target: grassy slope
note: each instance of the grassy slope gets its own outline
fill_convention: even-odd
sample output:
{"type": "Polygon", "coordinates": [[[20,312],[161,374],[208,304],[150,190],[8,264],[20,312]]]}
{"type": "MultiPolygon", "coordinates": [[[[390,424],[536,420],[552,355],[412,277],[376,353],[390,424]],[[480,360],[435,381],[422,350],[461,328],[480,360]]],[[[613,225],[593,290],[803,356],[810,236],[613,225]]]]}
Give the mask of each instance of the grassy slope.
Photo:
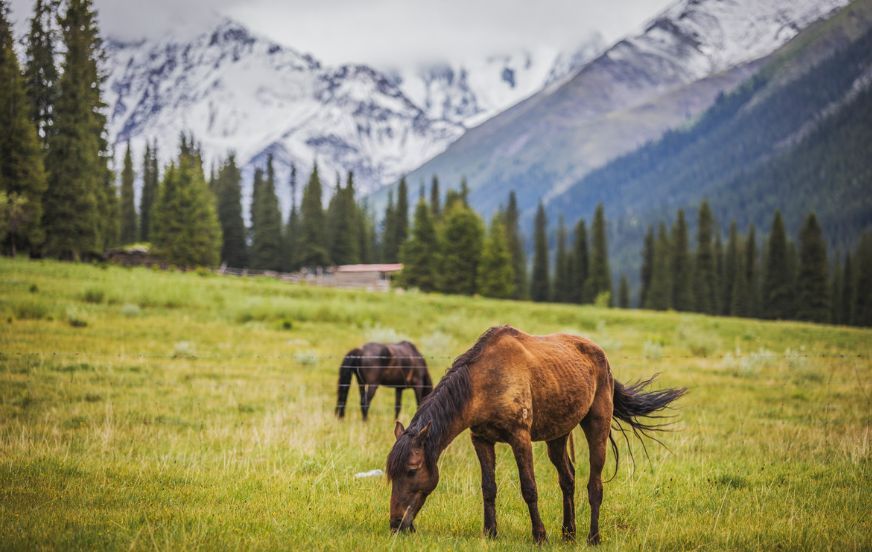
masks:
{"type": "MultiPolygon", "coordinates": [[[[662,385],[688,385],[693,392],[681,402],[679,432],[665,436],[671,452],[652,446],[650,463],[636,444],[636,472],[623,465],[616,479],[606,484],[602,523],[605,549],[866,548],[872,547],[870,434],[872,331],[843,328],[521,303],[415,294],[374,294],[317,289],[271,281],[1,259],[0,270],[0,548],[224,548],[529,548],[529,522],[508,448],[498,447],[498,541],[482,540],[478,466],[466,434],[457,439],[441,459],[442,481],[418,519],[418,534],[394,539],[387,532],[389,490],[383,479],[353,479],[352,473],[381,467],[392,442],[391,393],[381,390],[376,397],[372,421],[364,426],[356,409],[342,424],[332,417],[338,356],[364,339],[403,335],[417,340],[437,377],[489,325],[509,322],[535,334],[564,330],[590,336],[605,346],[617,377],[624,382],[659,371],[662,385]]],[[[560,494],[542,443],[535,447],[542,514],[554,546],[559,544],[560,494]]],[[[578,442],[578,508],[580,533],[587,529],[585,444],[578,442]]],[[[414,409],[408,396],[402,417],[407,422],[414,409]]]]}

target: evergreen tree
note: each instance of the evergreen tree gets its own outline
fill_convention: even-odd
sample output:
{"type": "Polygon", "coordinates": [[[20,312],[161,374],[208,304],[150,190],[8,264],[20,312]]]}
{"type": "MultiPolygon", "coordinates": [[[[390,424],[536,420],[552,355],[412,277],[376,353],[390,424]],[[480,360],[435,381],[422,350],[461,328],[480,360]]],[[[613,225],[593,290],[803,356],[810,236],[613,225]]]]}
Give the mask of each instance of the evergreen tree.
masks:
{"type": "Polygon", "coordinates": [[[861,326],[872,326],[872,231],[868,231],[863,234],[857,247],[855,257],[857,265],[853,296],[852,323],[861,326]]]}
{"type": "Polygon", "coordinates": [[[317,165],[315,165],[303,193],[301,208],[301,213],[299,249],[299,260],[300,266],[312,268],[327,266],[330,262],[327,245],[327,238],[325,230],[325,217],[321,200],[322,190],[317,165]]]}
{"type": "Polygon", "coordinates": [[[842,266],[838,255],[837,254],[833,267],[833,275],[831,280],[830,297],[830,321],[834,324],[839,324],[843,323],[841,316],[841,299],[844,282],[842,274],[842,266]]]}
{"type": "Polygon", "coordinates": [[[282,230],[281,215],[275,188],[275,175],[272,154],[267,157],[266,176],[258,185],[255,202],[252,206],[253,235],[251,251],[251,264],[254,268],[279,271],[282,266],[282,230]]]}
{"type": "Polygon", "coordinates": [[[338,265],[355,264],[360,262],[360,243],[355,235],[358,227],[356,212],[357,208],[353,183],[353,175],[349,171],[345,189],[338,185],[336,192],[330,202],[327,213],[330,246],[329,251],[333,263],[338,265]]]}
{"type": "Polygon", "coordinates": [[[438,255],[439,245],[436,230],[430,209],[422,197],[417,204],[414,217],[414,224],[411,237],[403,246],[401,250],[401,259],[404,265],[401,277],[402,284],[406,287],[416,287],[424,291],[433,291],[436,287],[436,279],[438,271],[438,255]]]}
{"type": "Polygon", "coordinates": [[[618,304],[619,308],[627,309],[630,308],[630,299],[629,286],[628,281],[626,275],[622,274],[620,280],[619,287],[618,300],[618,304]]]}
{"type": "Polygon", "coordinates": [[[586,224],[584,219],[580,219],[577,223],[574,230],[574,243],[572,259],[573,263],[573,272],[571,284],[573,290],[571,299],[575,302],[580,303],[586,303],[594,300],[585,295],[585,283],[589,275],[589,259],[587,233],[586,224]]]}
{"type": "Polygon", "coordinates": [[[495,216],[492,220],[484,245],[479,276],[479,291],[483,296],[507,299],[516,296],[515,284],[515,276],[512,264],[512,258],[506,238],[506,231],[501,217],[495,216]]]}
{"type": "Polygon", "coordinates": [[[295,271],[298,267],[296,260],[297,254],[297,241],[299,230],[299,215],[296,202],[297,192],[296,166],[292,163],[290,167],[289,182],[290,204],[291,205],[289,213],[288,220],[283,229],[282,242],[283,253],[282,254],[282,270],[286,272],[295,271]]]}
{"type": "Polygon", "coordinates": [[[544,207],[540,201],[535,218],[534,229],[534,253],[533,268],[531,282],[530,298],[534,301],[541,302],[549,300],[550,295],[550,288],[549,267],[547,233],[547,221],[544,207]]]}
{"type": "Polygon", "coordinates": [[[720,283],[721,288],[720,314],[725,315],[736,314],[731,311],[733,304],[733,299],[732,295],[736,285],[736,279],[738,278],[739,246],[739,240],[737,228],[735,221],[732,221],[729,228],[728,240],[724,260],[724,276],[720,283]]]}
{"type": "Polygon", "coordinates": [[[506,235],[506,240],[509,251],[512,258],[512,267],[514,278],[514,285],[515,295],[512,297],[520,299],[526,296],[528,287],[527,280],[527,276],[526,255],[524,249],[523,238],[521,234],[519,222],[520,216],[515,192],[511,191],[509,195],[508,205],[503,215],[503,219],[506,235]]]}
{"type": "Polygon", "coordinates": [[[464,175],[461,179],[460,188],[460,198],[464,205],[469,206],[468,198],[469,194],[469,189],[466,177],[464,175]]]}
{"type": "Polygon", "coordinates": [[[847,325],[851,325],[855,323],[854,316],[854,306],[856,298],[854,290],[856,289],[856,274],[853,267],[850,251],[846,255],[843,272],[843,281],[842,294],[840,300],[841,304],[840,313],[841,322],[847,325]]]}
{"type": "Polygon", "coordinates": [[[780,211],[776,211],[769,239],[766,261],[765,279],[763,284],[762,295],[764,307],[764,317],[772,319],[788,319],[791,313],[792,297],[792,280],[789,263],[787,239],[780,211]]]}
{"type": "Polygon", "coordinates": [[[46,163],[49,175],[43,220],[46,233],[45,251],[50,255],[68,259],[79,259],[84,255],[99,254],[112,239],[112,226],[116,221],[114,195],[107,163],[106,146],[103,136],[105,128],[98,62],[102,55],[96,24],[96,17],[90,0],[68,0],[66,11],[60,22],[65,46],[63,69],[58,82],[58,95],[53,112],[54,120],[53,129],[49,136],[46,163]]]}
{"type": "Polygon", "coordinates": [[[567,233],[565,223],[563,217],[561,216],[558,223],[557,240],[557,249],[555,263],[555,276],[553,290],[553,300],[556,302],[569,302],[571,296],[570,281],[569,282],[571,268],[566,246],[567,233]]]}
{"type": "MultiPolygon", "coordinates": [[[[43,211],[43,195],[46,189],[46,176],[43,163],[43,155],[34,125],[30,118],[30,106],[13,44],[13,35],[8,19],[6,1],[0,1],[0,192],[4,193],[8,210],[14,205],[14,217],[8,221],[2,248],[14,255],[22,247],[34,249],[42,243],[44,235],[40,224],[43,211]]],[[[11,217],[12,210],[6,216],[11,217]]]]}
{"type": "Polygon", "coordinates": [[[140,200],[139,219],[140,217],[140,240],[146,242],[150,241],[151,237],[151,225],[153,205],[157,196],[159,181],[157,154],[157,144],[155,143],[153,147],[147,142],[143,158],[142,169],[142,188],[140,200]]]}
{"type": "Polygon", "coordinates": [[[402,177],[399,183],[395,215],[395,242],[397,250],[396,256],[408,236],[409,212],[408,192],[405,177],[402,177]]]}
{"type": "Polygon", "coordinates": [[[671,252],[670,261],[671,299],[670,304],[673,309],[680,311],[688,311],[693,309],[693,296],[691,286],[691,268],[689,246],[688,230],[683,210],[678,210],[676,221],[672,228],[671,252]]]}
{"type": "Polygon", "coordinates": [[[647,299],[653,273],[655,260],[655,248],[656,244],[653,226],[649,226],[644,239],[642,255],[642,262],[640,274],[640,287],[639,304],[644,309],[648,302],[647,299]]]}
{"type": "Polygon", "coordinates": [[[736,314],[752,317],[757,316],[761,305],[761,289],[757,258],[756,237],[755,226],[752,224],[749,229],[745,244],[745,265],[748,294],[748,298],[747,309],[742,312],[736,314]]]}
{"type": "Polygon", "coordinates": [[[829,322],[830,302],[828,283],[826,247],[821,229],[813,212],[807,218],[800,234],[800,249],[799,268],[797,278],[797,302],[796,315],[798,319],[817,322],[829,322]]]}
{"type": "Polygon", "coordinates": [[[661,223],[658,229],[658,236],[655,246],[654,261],[650,286],[646,295],[646,301],[644,308],[656,310],[665,310],[670,308],[671,304],[672,291],[670,261],[671,256],[669,239],[665,224],[661,223]]]}
{"type": "Polygon", "coordinates": [[[441,216],[441,199],[438,176],[434,174],[432,178],[430,190],[430,206],[432,219],[435,221],[439,220],[441,216]]]}
{"type": "Polygon", "coordinates": [[[134,189],[134,172],[130,144],[128,141],[124,158],[121,179],[121,197],[120,201],[121,215],[121,244],[128,244],[136,241],[138,236],[137,231],[137,216],[135,208],[134,189]]]}
{"type": "Polygon", "coordinates": [[[31,118],[35,124],[43,150],[47,149],[48,137],[52,130],[53,120],[53,110],[57,97],[57,88],[58,72],[55,62],[56,19],[57,15],[56,11],[57,3],[53,0],[36,0],[26,44],[26,64],[25,77],[27,93],[31,104],[31,118]]]}
{"type": "Polygon", "coordinates": [[[241,186],[241,173],[236,164],[235,156],[232,152],[221,166],[216,177],[215,191],[217,198],[217,213],[222,231],[222,244],[220,258],[222,262],[229,266],[239,268],[248,266],[248,255],[245,237],[246,233],[242,213],[241,186]]]}
{"type": "Polygon", "coordinates": [[[443,213],[443,222],[441,230],[440,245],[441,270],[438,276],[438,287],[441,292],[470,295],[476,293],[484,230],[480,217],[466,205],[456,203],[443,213]]]}
{"type": "Polygon", "coordinates": [[[592,234],[590,264],[590,270],[586,285],[586,295],[594,301],[602,293],[609,293],[609,305],[612,305],[612,289],[610,268],[609,268],[605,218],[603,205],[599,204],[596,209],[592,226],[592,234]]]}
{"type": "Polygon", "coordinates": [[[198,266],[215,266],[219,261],[222,242],[221,228],[215,208],[215,200],[205,181],[199,153],[183,139],[177,161],[169,166],[165,172],[153,213],[154,217],[153,242],[158,253],[170,263],[183,267],[198,266]]]}
{"type": "Polygon", "coordinates": [[[383,261],[390,263],[397,262],[398,258],[399,245],[396,240],[397,236],[397,222],[396,209],[394,205],[392,191],[389,191],[387,204],[385,210],[382,228],[382,249],[381,256],[383,261]]]}
{"type": "Polygon", "coordinates": [[[715,279],[713,283],[714,295],[714,307],[715,313],[721,313],[722,290],[721,286],[725,276],[724,252],[720,229],[715,223],[714,226],[715,230],[714,248],[715,270],[715,279]]]}
{"type": "MultiPolygon", "coordinates": [[[[751,283],[747,272],[747,256],[742,247],[737,247],[735,267],[735,275],[733,279],[731,292],[729,297],[730,303],[727,309],[729,314],[735,316],[746,317],[750,316],[752,298],[750,284],[751,283]]],[[[747,248],[748,244],[744,246],[747,248]]]]}
{"type": "Polygon", "coordinates": [[[714,223],[708,203],[703,201],[699,210],[697,246],[693,278],[694,284],[694,304],[696,312],[715,314],[717,305],[716,295],[717,291],[716,283],[717,275],[716,258],[713,243],[713,237],[714,223]]]}

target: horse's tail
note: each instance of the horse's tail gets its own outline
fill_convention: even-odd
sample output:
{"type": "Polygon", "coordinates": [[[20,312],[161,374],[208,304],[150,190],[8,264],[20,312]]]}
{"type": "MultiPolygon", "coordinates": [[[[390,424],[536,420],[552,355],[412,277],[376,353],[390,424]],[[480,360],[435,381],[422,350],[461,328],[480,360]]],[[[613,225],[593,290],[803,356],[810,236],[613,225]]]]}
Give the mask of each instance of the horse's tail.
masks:
{"type": "Polygon", "coordinates": [[[361,365],[361,358],[363,351],[359,348],[354,348],[346,354],[339,369],[338,394],[338,399],[335,411],[336,416],[340,418],[344,417],[346,402],[348,395],[352,374],[355,374],[359,378],[358,369],[361,365]]]}
{"type": "MultiPolygon", "coordinates": [[[[644,391],[654,381],[656,375],[648,379],[639,381],[626,386],[613,379],[614,388],[613,395],[613,417],[618,429],[624,436],[626,441],[626,433],[620,422],[625,422],[640,441],[647,456],[647,452],[642,436],[647,437],[663,445],[663,443],[649,433],[666,430],[670,422],[651,422],[639,420],[646,417],[650,420],[662,420],[672,417],[657,413],[665,409],[673,402],[686,394],[687,388],[668,388],[655,391],[644,391]]],[[[618,462],[617,445],[610,433],[611,446],[616,456],[616,472],[618,462]]],[[[627,439],[628,448],[632,459],[632,453],[627,439]]]]}

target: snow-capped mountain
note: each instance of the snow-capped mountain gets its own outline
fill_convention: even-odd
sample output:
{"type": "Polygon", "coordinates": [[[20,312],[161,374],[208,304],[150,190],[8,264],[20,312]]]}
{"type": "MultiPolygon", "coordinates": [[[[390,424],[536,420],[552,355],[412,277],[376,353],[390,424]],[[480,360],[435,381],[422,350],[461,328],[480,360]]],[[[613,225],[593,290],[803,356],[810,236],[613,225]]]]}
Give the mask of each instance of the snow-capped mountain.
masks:
{"type": "MultiPolygon", "coordinates": [[[[359,191],[369,192],[392,181],[442,151],[468,128],[540,89],[553,72],[556,53],[491,57],[476,64],[429,68],[403,74],[389,74],[364,65],[325,66],[313,57],[256,35],[238,23],[222,18],[212,30],[194,35],[168,35],[162,39],[129,43],[107,40],[107,77],[104,98],[109,107],[109,133],[119,159],[129,139],[138,157],[146,141],[157,139],[163,162],[172,158],[180,132],[190,131],[202,144],[207,166],[233,150],[246,175],[273,154],[285,213],[290,203],[286,175],[292,162],[305,174],[316,160],[323,179],[331,185],[335,174],[353,170],[359,191]]],[[[592,56],[599,43],[587,42],[575,53],[579,59],[592,56]]],[[[564,73],[575,69],[574,65],[555,69],[564,73]]]]}

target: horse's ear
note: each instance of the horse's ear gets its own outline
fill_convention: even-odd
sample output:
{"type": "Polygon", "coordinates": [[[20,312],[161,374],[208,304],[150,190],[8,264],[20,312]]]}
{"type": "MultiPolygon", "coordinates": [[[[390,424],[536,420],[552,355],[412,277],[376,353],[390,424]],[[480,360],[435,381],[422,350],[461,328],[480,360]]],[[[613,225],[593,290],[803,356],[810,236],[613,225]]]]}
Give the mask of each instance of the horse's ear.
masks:
{"type": "Polygon", "coordinates": [[[396,439],[399,439],[402,434],[404,433],[405,429],[401,422],[400,421],[396,421],[394,432],[396,439]]]}
{"type": "Polygon", "coordinates": [[[416,440],[420,443],[425,439],[430,430],[432,421],[429,421],[418,433],[416,436],[416,440]]]}

